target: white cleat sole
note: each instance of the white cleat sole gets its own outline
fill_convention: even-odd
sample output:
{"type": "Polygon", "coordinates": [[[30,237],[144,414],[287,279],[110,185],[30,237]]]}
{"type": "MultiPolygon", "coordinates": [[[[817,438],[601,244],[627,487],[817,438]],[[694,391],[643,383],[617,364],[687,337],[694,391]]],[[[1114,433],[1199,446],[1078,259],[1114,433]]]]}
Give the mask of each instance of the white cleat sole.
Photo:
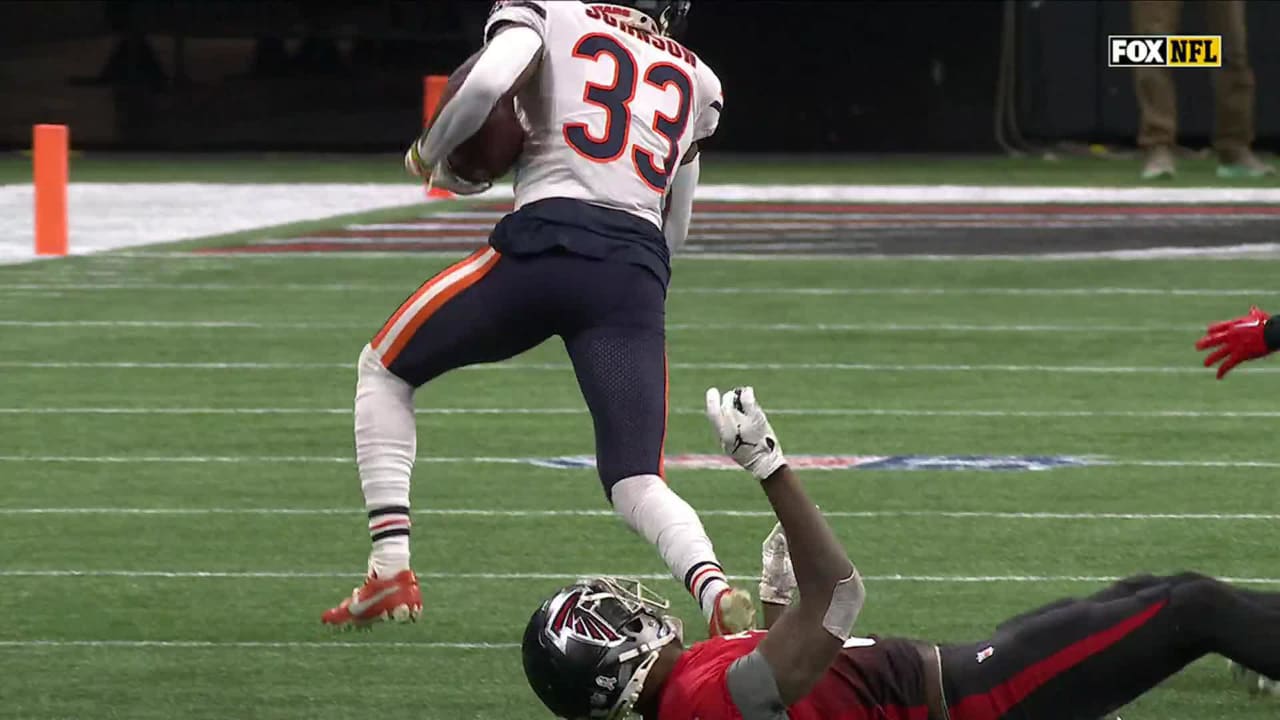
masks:
{"type": "Polygon", "coordinates": [[[414,609],[407,605],[400,605],[393,609],[390,614],[389,618],[384,616],[385,619],[399,623],[405,623],[416,622],[420,614],[420,610],[414,609]]]}
{"type": "Polygon", "coordinates": [[[421,608],[413,608],[407,605],[399,605],[393,609],[380,614],[362,619],[354,619],[344,624],[331,626],[343,632],[354,630],[369,631],[377,624],[387,622],[392,622],[400,624],[416,623],[422,612],[421,608]]]}

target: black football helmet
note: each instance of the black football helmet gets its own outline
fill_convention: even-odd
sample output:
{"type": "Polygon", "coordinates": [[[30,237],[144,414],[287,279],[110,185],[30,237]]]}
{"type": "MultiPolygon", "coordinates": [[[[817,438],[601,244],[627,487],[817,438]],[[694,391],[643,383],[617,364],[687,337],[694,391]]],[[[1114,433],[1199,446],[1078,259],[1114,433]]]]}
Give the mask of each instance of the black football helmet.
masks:
{"type": "Polygon", "coordinates": [[[663,36],[676,37],[683,31],[691,5],[691,0],[603,0],[599,2],[587,1],[591,4],[602,4],[630,8],[643,13],[652,25],[643,28],[663,36]]]}
{"type": "Polygon", "coordinates": [[[627,717],[663,647],[679,639],[680,629],[678,621],[663,614],[670,604],[635,581],[606,577],[581,580],[556,592],[533,615],[526,628],[522,644],[523,667],[533,691],[554,715],[571,720],[618,720],[627,717]]]}

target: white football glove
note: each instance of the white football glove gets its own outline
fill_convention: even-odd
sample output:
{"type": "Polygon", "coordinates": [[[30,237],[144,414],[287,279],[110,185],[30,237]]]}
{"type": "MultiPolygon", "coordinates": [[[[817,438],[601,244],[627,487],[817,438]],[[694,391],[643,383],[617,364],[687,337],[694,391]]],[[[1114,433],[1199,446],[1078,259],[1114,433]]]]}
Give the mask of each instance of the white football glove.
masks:
{"type": "Polygon", "coordinates": [[[420,153],[421,138],[411,145],[404,157],[404,166],[407,172],[417,177],[429,177],[429,187],[444,189],[461,196],[472,195],[484,192],[492,186],[491,182],[478,183],[469,181],[457,176],[449,165],[447,159],[439,162],[429,174],[420,153]]]}
{"type": "Polygon", "coordinates": [[[775,433],[762,409],[756,404],[753,387],[741,387],[725,393],[722,397],[717,388],[708,388],[705,398],[707,416],[716,431],[724,451],[759,480],[766,479],[787,462],[783,455],[775,433]]]}
{"type": "Polygon", "coordinates": [[[457,176],[447,162],[447,159],[438,163],[431,175],[430,186],[450,191],[460,196],[475,195],[486,191],[492,187],[492,182],[473,182],[457,176]]]}
{"type": "Polygon", "coordinates": [[[766,603],[782,605],[790,604],[793,592],[797,586],[792,563],[789,553],[786,535],[780,523],[776,523],[773,529],[762,545],[762,564],[761,577],[758,589],[760,600],[766,603]]]}

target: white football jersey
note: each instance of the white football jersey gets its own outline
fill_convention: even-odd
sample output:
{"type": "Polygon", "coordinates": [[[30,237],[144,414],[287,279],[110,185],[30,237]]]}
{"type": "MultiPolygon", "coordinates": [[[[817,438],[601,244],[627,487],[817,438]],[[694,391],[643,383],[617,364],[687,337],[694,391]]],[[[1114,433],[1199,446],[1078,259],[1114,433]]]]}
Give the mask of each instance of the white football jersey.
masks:
{"type": "Polygon", "coordinates": [[[531,27],[543,37],[543,50],[537,75],[517,97],[517,108],[528,131],[523,153],[516,166],[515,208],[546,198],[571,198],[630,213],[662,227],[662,201],[670,181],[690,145],[715,133],[723,103],[721,84],[713,70],[677,41],[619,23],[608,7],[569,0],[501,0],[495,3],[485,27],[486,41],[498,23],[511,22],[531,27]]]}

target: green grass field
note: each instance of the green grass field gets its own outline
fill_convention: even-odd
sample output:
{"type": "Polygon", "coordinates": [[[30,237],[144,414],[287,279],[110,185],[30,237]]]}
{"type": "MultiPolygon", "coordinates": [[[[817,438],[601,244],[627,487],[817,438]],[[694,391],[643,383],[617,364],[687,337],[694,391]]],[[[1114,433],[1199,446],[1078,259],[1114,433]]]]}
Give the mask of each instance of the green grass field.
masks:
{"type": "MultiPolygon", "coordinates": [[[[350,407],[358,350],[406,294],[450,259],[443,257],[135,257],[108,255],[0,268],[0,614],[0,718],[352,718],[373,711],[436,719],[545,717],[523,681],[516,644],[530,611],[555,587],[583,573],[663,575],[665,568],[652,550],[609,515],[593,473],[476,460],[591,454],[591,426],[561,348],[553,341],[506,365],[454,372],[419,392],[421,461],[414,481],[415,567],[423,577],[427,609],[423,623],[338,636],[321,628],[318,615],[360,580],[368,540],[351,453],[350,407]]],[[[1258,261],[1114,261],[679,260],[669,304],[672,414],[667,445],[671,453],[711,453],[717,448],[698,410],[707,385],[755,384],[789,454],[1086,455],[1109,458],[1114,464],[1036,472],[812,471],[804,479],[833,522],[868,581],[870,599],[858,631],[956,641],[976,639],[1009,615],[1056,597],[1091,592],[1104,576],[1191,569],[1254,580],[1280,592],[1280,533],[1274,424],[1280,377],[1263,364],[1216,384],[1191,347],[1203,323],[1277,301],[1280,262],[1258,261]]],[[[747,474],[674,468],[670,482],[701,511],[729,573],[757,573],[759,543],[772,525],[763,496],[747,474]]],[[[1230,685],[1221,660],[1205,661],[1120,714],[1126,719],[1274,718],[1279,704],[1250,698],[1230,685]]],[[[672,580],[655,580],[696,632],[697,609],[672,580]]]]}

